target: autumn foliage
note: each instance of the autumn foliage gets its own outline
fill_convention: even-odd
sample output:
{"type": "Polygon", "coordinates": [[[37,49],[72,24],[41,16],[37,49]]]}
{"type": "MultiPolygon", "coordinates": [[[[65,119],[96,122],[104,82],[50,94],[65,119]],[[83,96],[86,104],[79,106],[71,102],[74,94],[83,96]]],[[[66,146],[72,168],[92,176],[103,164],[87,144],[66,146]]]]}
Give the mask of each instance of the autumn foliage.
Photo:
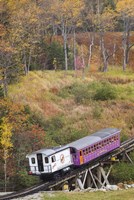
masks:
{"type": "Polygon", "coordinates": [[[19,181],[16,177],[25,177],[25,173],[21,172],[26,168],[26,161],[25,157],[27,153],[37,150],[45,146],[64,144],[87,134],[101,128],[105,125],[110,126],[116,126],[122,129],[130,135],[134,134],[134,118],[132,112],[133,106],[133,79],[134,61],[134,0],[128,0],[52,0],[0,0],[0,99],[0,183],[7,182],[11,182],[14,178],[19,181]],[[109,75],[109,71],[112,71],[113,76],[109,75]],[[92,85],[89,83],[95,81],[92,85]],[[113,73],[115,69],[116,75],[113,73]]]}

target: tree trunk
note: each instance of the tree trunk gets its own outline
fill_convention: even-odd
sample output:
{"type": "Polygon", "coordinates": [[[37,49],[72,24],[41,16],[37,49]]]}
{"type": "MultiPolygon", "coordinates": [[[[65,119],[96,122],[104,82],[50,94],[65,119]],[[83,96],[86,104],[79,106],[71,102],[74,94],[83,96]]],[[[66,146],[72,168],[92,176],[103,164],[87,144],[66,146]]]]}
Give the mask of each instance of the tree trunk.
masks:
{"type": "Polygon", "coordinates": [[[29,73],[31,62],[32,54],[32,50],[30,50],[29,56],[27,69],[27,73],[29,73]]]}
{"type": "Polygon", "coordinates": [[[101,34],[100,41],[101,51],[103,62],[103,72],[107,72],[108,68],[108,59],[106,54],[107,54],[104,42],[104,38],[103,34],[101,34]]]}
{"type": "Polygon", "coordinates": [[[82,63],[82,77],[84,80],[85,76],[85,64],[84,55],[83,46],[81,44],[81,49],[82,63]]]}
{"type": "Polygon", "coordinates": [[[125,17],[124,15],[124,29],[123,40],[122,45],[123,43],[123,71],[125,71],[127,67],[128,62],[129,50],[129,46],[130,32],[130,19],[125,17]]]}
{"type": "Polygon", "coordinates": [[[127,50],[125,45],[124,44],[123,53],[124,51],[123,56],[123,71],[125,71],[127,67],[127,52],[126,54],[127,50]]]}
{"type": "Polygon", "coordinates": [[[65,26],[64,28],[63,38],[64,42],[64,48],[65,62],[65,69],[67,72],[68,68],[68,64],[67,51],[67,31],[65,26]]]}
{"type": "Polygon", "coordinates": [[[76,65],[76,39],[75,28],[74,28],[73,41],[73,50],[74,64],[74,70],[76,71],[77,70],[76,65]]]}
{"type": "Polygon", "coordinates": [[[94,43],[94,32],[91,36],[91,32],[90,35],[90,39],[89,52],[88,64],[88,68],[90,68],[90,66],[92,55],[92,50],[94,43]]]}
{"type": "Polygon", "coordinates": [[[7,97],[8,93],[7,84],[7,69],[5,68],[3,72],[4,73],[3,82],[4,88],[3,86],[4,92],[4,97],[7,97]]]}
{"type": "Polygon", "coordinates": [[[4,186],[4,190],[6,193],[7,189],[7,165],[6,152],[4,150],[4,183],[5,181],[4,186]]]}
{"type": "Polygon", "coordinates": [[[27,61],[25,49],[23,51],[24,56],[23,60],[24,58],[24,70],[26,76],[28,73],[27,65],[27,61]]]}

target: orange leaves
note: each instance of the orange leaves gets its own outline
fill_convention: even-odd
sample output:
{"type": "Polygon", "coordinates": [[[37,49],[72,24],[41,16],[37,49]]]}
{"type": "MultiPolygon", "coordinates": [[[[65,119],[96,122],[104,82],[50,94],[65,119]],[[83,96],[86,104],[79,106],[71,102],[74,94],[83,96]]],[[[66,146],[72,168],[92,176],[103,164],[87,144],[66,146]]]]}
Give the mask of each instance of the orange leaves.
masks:
{"type": "Polygon", "coordinates": [[[43,147],[44,142],[45,138],[45,133],[44,131],[36,121],[36,119],[31,120],[30,117],[30,111],[22,105],[15,103],[12,102],[8,100],[1,100],[0,103],[0,108],[1,112],[0,115],[1,119],[4,115],[3,121],[0,127],[1,132],[0,137],[2,133],[2,140],[0,140],[0,144],[4,146],[2,147],[8,148],[12,147],[12,143],[9,142],[11,142],[10,139],[12,136],[14,146],[14,150],[17,151],[16,147],[18,150],[25,147],[25,151],[31,151],[31,149],[34,150],[43,147]],[[8,115],[8,119],[7,121],[7,117],[8,115]],[[10,120],[10,124],[9,122],[10,120]],[[12,123],[12,127],[11,125],[12,123]],[[12,133],[11,132],[12,129],[12,133]]]}

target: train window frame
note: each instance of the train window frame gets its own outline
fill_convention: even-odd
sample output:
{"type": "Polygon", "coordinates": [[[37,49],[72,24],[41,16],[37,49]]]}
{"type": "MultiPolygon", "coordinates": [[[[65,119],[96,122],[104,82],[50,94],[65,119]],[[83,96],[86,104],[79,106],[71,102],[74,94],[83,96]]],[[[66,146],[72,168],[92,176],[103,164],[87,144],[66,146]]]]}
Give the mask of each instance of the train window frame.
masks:
{"type": "Polygon", "coordinates": [[[101,148],[103,147],[103,141],[101,143],[100,141],[98,145],[100,149],[101,148]]]}
{"type": "Polygon", "coordinates": [[[56,162],[56,156],[55,155],[51,157],[52,164],[54,162],[56,162]]]}
{"type": "Polygon", "coordinates": [[[93,154],[94,150],[93,146],[91,146],[91,147],[91,151],[93,154]]]}
{"type": "Polygon", "coordinates": [[[83,149],[83,154],[86,155],[86,151],[87,150],[83,149]]]}
{"type": "Polygon", "coordinates": [[[82,150],[80,150],[80,156],[82,156],[82,150]]]}
{"type": "Polygon", "coordinates": [[[31,163],[33,164],[37,163],[35,161],[35,158],[33,156],[31,159],[31,163]]]}
{"type": "Polygon", "coordinates": [[[86,150],[86,154],[89,154],[89,151],[87,147],[86,150]]]}
{"type": "Polygon", "coordinates": [[[94,146],[94,151],[96,151],[96,143],[94,146]]]}
{"type": "Polygon", "coordinates": [[[76,154],[76,149],[72,148],[70,148],[70,152],[73,154],[76,154]]]}
{"type": "Polygon", "coordinates": [[[46,164],[49,163],[49,158],[47,157],[44,158],[46,164]]]}

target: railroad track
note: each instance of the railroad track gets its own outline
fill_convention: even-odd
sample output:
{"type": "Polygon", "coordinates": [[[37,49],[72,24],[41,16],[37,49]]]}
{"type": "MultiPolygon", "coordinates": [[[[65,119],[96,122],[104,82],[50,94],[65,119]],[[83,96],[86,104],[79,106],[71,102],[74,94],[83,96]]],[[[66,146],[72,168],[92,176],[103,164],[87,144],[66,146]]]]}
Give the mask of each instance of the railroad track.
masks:
{"type": "Polygon", "coordinates": [[[134,150],[134,138],[132,138],[128,140],[120,144],[122,145],[117,149],[107,154],[102,157],[100,157],[96,159],[87,165],[85,165],[78,169],[72,170],[71,171],[71,172],[64,176],[54,181],[46,182],[45,183],[43,182],[39,184],[34,186],[27,189],[12,193],[12,194],[0,196],[0,200],[10,200],[16,198],[22,197],[42,191],[49,190],[60,184],[64,183],[64,182],[76,177],[77,174],[81,174],[85,169],[90,168],[88,167],[94,168],[107,161],[110,161],[112,157],[116,157],[121,156],[125,153],[127,153],[134,150]]]}

